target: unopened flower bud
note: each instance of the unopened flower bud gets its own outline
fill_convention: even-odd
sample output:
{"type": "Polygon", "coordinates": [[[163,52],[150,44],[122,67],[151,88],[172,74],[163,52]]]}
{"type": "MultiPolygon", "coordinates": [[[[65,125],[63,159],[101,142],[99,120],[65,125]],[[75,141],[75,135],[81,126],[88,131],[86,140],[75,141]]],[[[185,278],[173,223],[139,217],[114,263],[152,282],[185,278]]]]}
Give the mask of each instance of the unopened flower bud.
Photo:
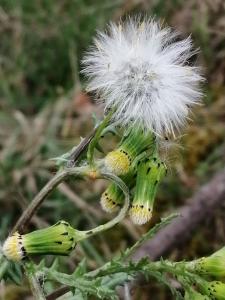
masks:
{"type": "Polygon", "coordinates": [[[75,247],[77,242],[80,238],[81,232],[74,229],[67,222],[63,221],[59,221],[59,222],[52,226],[47,228],[34,231],[24,235],[20,235],[17,231],[11,236],[8,237],[3,246],[3,252],[6,257],[10,260],[15,261],[19,261],[25,258],[29,255],[40,255],[44,254],[45,255],[49,254],[58,255],[68,255],[75,247]]]}
{"type": "Polygon", "coordinates": [[[219,281],[214,281],[207,283],[202,286],[202,292],[203,292],[212,300],[224,300],[225,298],[225,284],[219,281]]]}
{"type": "Polygon", "coordinates": [[[225,247],[222,248],[210,256],[201,258],[187,263],[186,265],[189,270],[199,274],[202,275],[209,275],[217,277],[224,277],[225,275],[225,247]]]}
{"type": "Polygon", "coordinates": [[[129,215],[134,223],[140,225],[144,224],[150,220],[152,216],[152,214],[155,197],[159,183],[166,174],[166,167],[164,163],[159,158],[155,157],[154,158],[141,161],[138,167],[137,174],[137,178],[134,197],[131,207],[129,211],[129,215]]]}
{"type": "Polygon", "coordinates": [[[203,295],[198,292],[194,290],[189,290],[191,291],[186,291],[185,294],[184,300],[210,300],[210,299],[207,295],[203,295]]]}
{"type": "Polygon", "coordinates": [[[103,210],[107,212],[112,213],[116,211],[121,205],[124,199],[124,195],[123,193],[116,184],[112,183],[111,183],[103,193],[101,197],[101,198],[100,202],[103,210]]]}
{"type": "MultiPolygon", "coordinates": [[[[101,201],[100,202],[102,207],[106,212],[111,213],[115,212],[122,206],[124,199],[124,194],[122,190],[114,183],[111,183],[103,193],[101,197],[101,201]]],[[[129,172],[129,173],[123,176],[121,176],[121,178],[128,188],[131,189],[134,185],[136,172],[129,172]]]]}
{"type": "Polygon", "coordinates": [[[154,143],[154,138],[153,134],[148,132],[144,132],[139,128],[132,128],[126,136],[122,140],[119,146],[116,150],[109,152],[105,158],[105,165],[108,170],[113,173],[117,175],[123,175],[128,173],[131,169],[132,164],[136,157],[146,150],[152,147],[154,143]]]}

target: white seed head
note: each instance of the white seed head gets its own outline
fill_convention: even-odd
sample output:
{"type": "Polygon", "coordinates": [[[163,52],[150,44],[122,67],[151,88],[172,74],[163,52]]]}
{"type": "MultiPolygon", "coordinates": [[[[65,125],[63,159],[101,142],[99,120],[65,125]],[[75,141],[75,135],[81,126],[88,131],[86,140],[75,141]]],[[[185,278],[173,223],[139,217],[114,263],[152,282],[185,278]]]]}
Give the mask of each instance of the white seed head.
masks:
{"type": "Polygon", "coordinates": [[[107,33],[98,33],[95,43],[83,59],[84,68],[82,72],[90,79],[86,90],[96,92],[100,98],[104,101],[106,110],[115,107],[114,120],[125,126],[131,123],[140,126],[144,129],[150,130],[158,134],[173,133],[177,130],[184,124],[191,106],[199,102],[202,94],[199,88],[199,84],[203,79],[198,68],[188,64],[190,57],[197,52],[192,49],[192,41],[190,37],[183,40],[178,40],[178,34],[167,27],[162,29],[160,24],[152,19],[145,19],[142,23],[139,18],[134,19],[130,19],[124,23],[117,25],[113,23],[109,25],[109,29],[107,33]]]}

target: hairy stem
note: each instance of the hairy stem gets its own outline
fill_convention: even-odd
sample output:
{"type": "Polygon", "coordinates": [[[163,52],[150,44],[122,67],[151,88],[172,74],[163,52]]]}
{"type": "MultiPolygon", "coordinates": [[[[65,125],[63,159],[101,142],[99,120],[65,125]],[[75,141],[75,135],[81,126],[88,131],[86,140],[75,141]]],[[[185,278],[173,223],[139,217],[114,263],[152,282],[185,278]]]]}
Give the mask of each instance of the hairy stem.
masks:
{"type": "Polygon", "coordinates": [[[24,264],[24,266],[27,278],[29,282],[31,289],[33,295],[36,300],[46,300],[46,298],[43,291],[42,287],[41,287],[37,277],[36,277],[35,273],[30,267],[28,264],[24,264]]]}
{"type": "Polygon", "coordinates": [[[124,204],[118,215],[115,218],[104,224],[96,227],[96,228],[86,231],[82,231],[83,235],[80,240],[86,239],[88,237],[95,235],[112,227],[119,223],[125,217],[127,212],[129,208],[129,189],[121,179],[115,175],[111,173],[107,173],[101,172],[98,176],[98,178],[103,178],[108,179],[112,181],[116,184],[118,185],[118,186],[123,192],[125,196],[124,204]]]}
{"type": "Polygon", "coordinates": [[[81,141],[81,142],[70,155],[69,160],[67,164],[68,169],[69,168],[73,167],[80,156],[87,148],[90,143],[95,135],[97,130],[98,130],[98,126],[94,128],[90,134],[81,141]]]}
{"type": "MultiPolygon", "coordinates": [[[[174,219],[177,215],[178,214],[174,214],[162,219],[160,223],[157,224],[141,237],[136,243],[121,254],[114,258],[114,263],[115,261],[122,262],[123,260],[124,264],[126,260],[131,256],[134,251],[144,243],[147,239],[151,239],[158,231],[164,227],[174,219]]],[[[88,276],[93,276],[95,277],[100,273],[108,268],[111,264],[111,262],[107,262],[107,263],[100,267],[88,273],[88,276]]]]}
{"type": "Polygon", "coordinates": [[[93,161],[94,150],[96,147],[101,136],[102,132],[109,123],[112,115],[112,112],[108,114],[96,129],[95,134],[89,144],[87,155],[87,159],[90,165],[93,166],[94,162],[93,161]]]}
{"type": "Polygon", "coordinates": [[[23,213],[17,222],[12,231],[12,233],[16,231],[23,233],[26,225],[27,225],[30,220],[35,213],[40,207],[44,200],[52,191],[55,187],[69,176],[74,175],[81,175],[86,174],[87,170],[89,170],[89,167],[78,167],[80,168],[75,168],[67,169],[55,175],[42,189],[36,196],[32,201],[28,207],[23,213]]]}
{"type": "MultiPolygon", "coordinates": [[[[94,285],[95,280],[98,280],[98,278],[102,278],[114,275],[125,274],[129,275],[134,279],[140,272],[146,276],[150,276],[158,280],[162,277],[167,274],[171,274],[175,277],[180,278],[181,285],[184,282],[196,283],[199,285],[205,282],[197,275],[193,273],[188,272],[184,267],[184,262],[157,261],[157,262],[146,261],[146,262],[141,261],[134,263],[124,263],[118,262],[118,264],[106,264],[107,268],[96,274],[92,271],[86,274],[81,278],[76,278],[72,275],[65,274],[52,269],[44,268],[42,270],[45,274],[49,280],[53,280],[64,285],[68,286],[72,286],[82,290],[87,287],[89,287],[89,291],[92,292],[94,285]]],[[[127,279],[125,279],[124,282],[119,283],[125,283],[127,279]]]]}
{"type": "MultiPolygon", "coordinates": [[[[23,213],[17,222],[12,231],[12,233],[16,231],[21,231],[19,232],[23,233],[25,227],[29,222],[32,217],[41,205],[44,200],[55,187],[61,182],[69,176],[68,171],[63,171],[53,177],[38,194],[32,201],[28,207],[23,213]]],[[[67,165],[68,168],[72,168],[75,164],[75,163],[83,152],[84,152],[92,140],[95,135],[97,130],[98,130],[98,126],[96,126],[89,135],[80,142],[80,143],[70,155],[67,165]]]]}

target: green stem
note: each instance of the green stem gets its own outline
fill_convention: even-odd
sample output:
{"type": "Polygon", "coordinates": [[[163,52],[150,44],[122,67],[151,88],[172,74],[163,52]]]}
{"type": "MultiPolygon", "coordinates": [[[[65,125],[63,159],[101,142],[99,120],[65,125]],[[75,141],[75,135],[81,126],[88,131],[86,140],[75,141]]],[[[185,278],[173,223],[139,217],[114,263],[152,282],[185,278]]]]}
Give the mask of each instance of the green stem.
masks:
{"type": "Polygon", "coordinates": [[[89,170],[90,170],[89,166],[84,166],[86,167],[78,167],[74,168],[66,169],[63,171],[56,174],[42,189],[36,196],[32,201],[25,211],[23,213],[17,222],[12,231],[13,234],[15,231],[19,231],[21,233],[25,232],[24,231],[25,227],[34,214],[40,207],[44,200],[52,191],[56,186],[68,177],[72,175],[86,175],[88,171],[89,170]]]}
{"type": "Polygon", "coordinates": [[[162,261],[152,262],[150,263],[148,268],[151,268],[151,264],[155,267],[157,271],[165,273],[170,273],[177,277],[178,279],[181,283],[183,286],[183,282],[188,282],[189,285],[192,285],[194,283],[198,285],[203,285],[205,281],[204,279],[203,279],[198,275],[187,270],[186,270],[185,266],[185,262],[181,261],[182,262],[173,262],[166,260],[167,261],[160,260],[162,261]]]}
{"type": "Polygon", "coordinates": [[[36,300],[46,300],[46,298],[38,280],[35,274],[34,269],[33,271],[28,263],[27,263],[25,264],[24,265],[25,270],[27,277],[27,278],[29,282],[31,289],[33,295],[36,300]]]}
{"type": "MultiPolygon", "coordinates": [[[[129,190],[125,184],[120,178],[113,174],[101,172],[101,170],[96,169],[92,169],[88,166],[81,167],[78,167],[65,170],[54,177],[37,196],[25,212],[24,218],[30,218],[40,205],[40,198],[42,202],[51,189],[58,184],[65,176],[76,175],[88,176],[95,179],[100,178],[108,179],[114,182],[122,191],[125,197],[124,204],[118,215],[113,219],[106,223],[90,230],[82,231],[72,228],[66,221],[62,221],[48,228],[39,230],[23,235],[23,245],[26,255],[49,254],[59,254],[68,255],[73,250],[76,243],[108,229],[114,226],[124,218],[129,208],[129,190]]],[[[8,259],[14,260],[18,259],[9,253],[4,255],[6,255],[8,259]]],[[[22,259],[24,255],[19,255],[19,258],[22,259]]],[[[22,225],[24,221],[22,217],[22,225]]]]}
{"type": "MultiPolygon", "coordinates": [[[[133,245],[125,251],[121,258],[124,260],[128,259],[134,252],[146,241],[149,240],[157,234],[159,230],[160,230],[170,223],[173,219],[179,216],[179,215],[175,213],[168,216],[169,217],[162,218],[160,222],[158,223],[152,228],[147,232],[141,236],[139,240],[133,245]]],[[[120,257],[117,258],[120,259],[120,257]]]]}
{"type": "MultiPolygon", "coordinates": [[[[15,232],[16,231],[20,231],[22,234],[24,230],[26,225],[27,225],[34,214],[39,208],[45,199],[56,186],[70,175],[68,171],[69,170],[65,170],[56,174],[43,188],[36,196],[32,201],[28,207],[23,213],[17,222],[13,229],[11,233],[15,232]]],[[[94,128],[90,135],[83,140],[81,142],[72,152],[70,155],[68,164],[67,165],[68,168],[72,168],[79,157],[91,142],[93,138],[97,135],[99,135],[99,131],[103,129],[98,128],[104,125],[102,124],[98,127],[94,128]]],[[[107,121],[108,122],[107,118],[107,116],[103,122],[103,123],[107,121]]],[[[93,146],[91,146],[95,148],[96,143],[96,141],[93,146]]],[[[108,118],[111,117],[111,113],[110,115],[109,113],[108,118]]],[[[89,151],[94,151],[94,148],[93,149],[93,150],[90,149],[89,151]]]]}
{"type": "MultiPolygon", "coordinates": [[[[174,218],[178,216],[178,214],[173,214],[163,219],[162,219],[160,223],[157,224],[140,238],[134,245],[129,248],[123,253],[114,258],[114,262],[116,261],[120,262],[122,261],[126,261],[135,251],[137,249],[147,240],[151,239],[157,232],[171,222],[174,218]]],[[[88,276],[96,276],[101,272],[107,269],[111,264],[111,262],[107,262],[102,266],[95,270],[88,273],[88,276]]]]}
{"type": "Polygon", "coordinates": [[[99,140],[101,136],[102,132],[109,123],[110,120],[112,116],[113,112],[110,112],[104,119],[98,127],[93,138],[89,144],[88,150],[87,153],[87,159],[91,167],[92,166],[93,168],[94,164],[93,158],[94,156],[94,151],[99,140]]]}
{"type": "MultiPolygon", "coordinates": [[[[86,274],[84,274],[82,278],[76,278],[75,274],[70,275],[58,272],[52,269],[44,268],[41,271],[45,273],[49,280],[53,280],[64,285],[71,286],[90,293],[96,294],[96,284],[100,279],[104,281],[105,287],[107,284],[107,279],[109,279],[110,277],[109,286],[113,285],[114,286],[118,284],[124,284],[125,282],[141,273],[148,277],[154,278],[158,281],[169,286],[170,288],[170,281],[167,282],[167,274],[171,274],[176,277],[183,287],[186,289],[194,283],[197,283],[197,285],[204,284],[201,278],[197,275],[193,273],[186,271],[184,262],[159,261],[155,262],[141,260],[141,261],[134,263],[122,263],[121,261],[110,263],[104,265],[105,269],[102,268],[100,272],[92,271],[86,274]],[[124,275],[125,275],[124,279],[119,277],[124,275]],[[112,281],[116,280],[116,282],[112,281]]],[[[172,292],[175,289],[171,288],[172,292]]]]}
{"type": "Polygon", "coordinates": [[[118,264],[111,264],[111,262],[106,263],[105,265],[96,270],[90,272],[85,275],[85,277],[92,279],[92,278],[108,276],[113,274],[120,273],[127,273],[131,275],[136,275],[140,272],[147,276],[147,275],[157,278],[159,273],[164,274],[169,273],[177,277],[184,279],[181,283],[182,283],[188,280],[190,282],[197,282],[199,285],[201,278],[193,273],[186,271],[184,267],[184,262],[159,261],[153,262],[150,261],[144,265],[138,262],[133,264],[127,263],[122,264],[118,259],[118,264]],[[155,277],[154,274],[158,275],[155,277]]]}
{"type": "Polygon", "coordinates": [[[118,215],[113,219],[108,222],[93,229],[85,231],[80,231],[81,235],[80,240],[86,239],[87,238],[91,236],[93,236],[114,226],[118,223],[123,220],[123,219],[126,215],[127,211],[128,211],[130,202],[129,201],[129,189],[121,179],[115,175],[111,173],[107,173],[101,172],[98,176],[98,178],[101,178],[108,179],[114,182],[123,192],[125,196],[124,204],[118,215]]]}

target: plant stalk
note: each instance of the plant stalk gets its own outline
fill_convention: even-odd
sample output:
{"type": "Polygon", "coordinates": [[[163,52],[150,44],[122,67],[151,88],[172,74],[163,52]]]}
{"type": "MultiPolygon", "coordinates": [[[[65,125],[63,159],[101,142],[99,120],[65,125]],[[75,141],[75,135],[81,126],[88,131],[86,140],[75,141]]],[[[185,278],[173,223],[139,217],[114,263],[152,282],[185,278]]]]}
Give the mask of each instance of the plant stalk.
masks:
{"type": "Polygon", "coordinates": [[[21,234],[24,233],[25,227],[29,222],[32,217],[35,213],[40,207],[44,200],[52,191],[55,187],[68,177],[72,175],[82,175],[86,174],[89,169],[89,167],[78,167],[76,168],[66,169],[61,172],[56,174],[42,189],[36,196],[32,201],[25,211],[23,213],[12,230],[11,234],[17,231],[19,231],[21,234]]]}

